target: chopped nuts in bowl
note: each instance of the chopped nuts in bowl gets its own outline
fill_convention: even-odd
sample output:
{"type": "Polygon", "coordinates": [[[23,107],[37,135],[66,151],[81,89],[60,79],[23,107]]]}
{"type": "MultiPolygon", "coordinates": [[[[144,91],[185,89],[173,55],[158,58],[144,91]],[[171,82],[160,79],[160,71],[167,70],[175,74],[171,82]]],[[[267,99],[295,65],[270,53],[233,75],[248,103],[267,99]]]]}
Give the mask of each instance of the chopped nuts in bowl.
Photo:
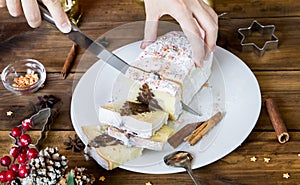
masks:
{"type": "Polygon", "coordinates": [[[1,76],[2,82],[5,88],[19,95],[28,94],[30,94],[36,91],[42,86],[45,81],[46,77],[46,71],[43,65],[38,61],[34,59],[23,59],[10,64],[3,70],[1,76]]]}

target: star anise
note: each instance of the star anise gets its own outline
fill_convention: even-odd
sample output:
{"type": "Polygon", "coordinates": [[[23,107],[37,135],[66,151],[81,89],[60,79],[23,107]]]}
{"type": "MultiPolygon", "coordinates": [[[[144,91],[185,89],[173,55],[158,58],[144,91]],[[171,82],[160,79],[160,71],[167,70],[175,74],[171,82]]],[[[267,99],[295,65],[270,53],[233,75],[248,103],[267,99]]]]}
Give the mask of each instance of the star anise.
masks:
{"type": "Polygon", "coordinates": [[[78,152],[82,151],[85,147],[84,143],[83,143],[77,135],[76,133],[74,136],[74,138],[70,138],[72,137],[68,136],[68,141],[63,143],[66,147],[65,149],[68,150],[72,150],[74,152],[78,152]]]}
{"type": "Polygon", "coordinates": [[[38,98],[39,102],[36,105],[38,109],[49,108],[53,108],[53,107],[56,103],[60,101],[60,99],[52,95],[45,95],[43,96],[39,96],[38,98]]]}

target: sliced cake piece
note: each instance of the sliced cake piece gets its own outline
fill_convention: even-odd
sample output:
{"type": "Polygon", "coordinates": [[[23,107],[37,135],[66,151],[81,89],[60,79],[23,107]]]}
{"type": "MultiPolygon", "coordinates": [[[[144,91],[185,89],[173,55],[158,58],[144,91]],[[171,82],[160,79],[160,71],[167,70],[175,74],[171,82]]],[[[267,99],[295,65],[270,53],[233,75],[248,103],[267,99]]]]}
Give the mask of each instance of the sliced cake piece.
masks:
{"type": "Polygon", "coordinates": [[[166,125],[163,125],[159,130],[155,132],[151,138],[142,138],[132,134],[125,131],[112,126],[108,128],[108,135],[109,135],[121,141],[125,145],[131,147],[141,147],[147,149],[159,151],[163,150],[164,146],[170,136],[171,137],[174,132],[171,128],[166,125]]]}
{"type": "Polygon", "coordinates": [[[143,148],[135,147],[128,147],[120,143],[120,141],[108,135],[107,130],[109,125],[92,125],[90,126],[83,126],[82,129],[84,134],[88,137],[89,141],[88,147],[86,148],[86,152],[96,160],[99,165],[108,170],[111,170],[125,163],[142,155],[143,148]]]}
{"type": "Polygon", "coordinates": [[[100,123],[108,124],[115,127],[142,138],[149,138],[158,130],[165,124],[167,124],[168,117],[168,113],[162,110],[160,106],[155,98],[151,88],[147,84],[143,84],[135,97],[136,101],[115,102],[106,105],[100,106],[99,111],[99,119],[100,123]]]}
{"type": "Polygon", "coordinates": [[[168,117],[168,113],[161,110],[149,110],[148,107],[140,103],[132,102],[128,101],[124,103],[118,102],[120,103],[109,104],[99,107],[99,119],[100,123],[104,124],[108,124],[142,138],[149,138],[158,130],[165,124],[167,124],[168,117]]]}

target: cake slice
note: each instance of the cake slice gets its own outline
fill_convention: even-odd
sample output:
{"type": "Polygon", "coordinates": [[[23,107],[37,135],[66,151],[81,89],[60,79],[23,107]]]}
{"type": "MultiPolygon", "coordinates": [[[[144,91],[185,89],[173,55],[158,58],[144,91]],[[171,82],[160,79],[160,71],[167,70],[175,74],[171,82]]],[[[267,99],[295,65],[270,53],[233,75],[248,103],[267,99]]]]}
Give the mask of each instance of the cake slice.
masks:
{"type": "Polygon", "coordinates": [[[117,103],[104,105],[99,108],[99,119],[100,123],[104,124],[108,124],[122,130],[142,138],[149,138],[158,130],[165,124],[167,124],[168,117],[168,113],[161,110],[149,110],[147,106],[143,106],[142,104],[134,102],[127,101],[124,103],[121,102],[117,103]],[[137,110],[142,112],[134,112],[137,110]]]}
{"type": "Polygon", "coordinates": [[[167,124],[168,117],[168,113],[163,110],[154,96],[151,88],[147,84],[143,84],[135,97],[135,101],[123,101],[111,103],[104,105],[100,106],[99,111],[99,119],[100,123],[104,124],[108,124],[133,135],[143,138],[149,138],[158,130],[165,124],[167,124]]]}
{"type": "Polygon", "coordinates": [[[109,126],[107,125],[93,125],[89,126],[82,126],[83,133],[88,137],[89,142],[85,152],[87,153],[95,159],[99,165],[108,170],[111,170],[125,163],[142,155],[143,148],[135,147],[129,147],[124,145],[118,140],[108,135],[107,130],[109,126]]]}
{"type": "Polygon", "coordinates": [[[147,149],[159,151],[163,150],[164,147],[166,142],[167,142],[168,138],[172,136],[174,132],[171,128],[166,125],[163,125],[159,130],[155,132],[151,138],[142,138],[132,134],[125,131],[112,126],[108,128],[108,135],[109,135],[121,141],[125,145],[131,147],[139,147],[147,149]]]}

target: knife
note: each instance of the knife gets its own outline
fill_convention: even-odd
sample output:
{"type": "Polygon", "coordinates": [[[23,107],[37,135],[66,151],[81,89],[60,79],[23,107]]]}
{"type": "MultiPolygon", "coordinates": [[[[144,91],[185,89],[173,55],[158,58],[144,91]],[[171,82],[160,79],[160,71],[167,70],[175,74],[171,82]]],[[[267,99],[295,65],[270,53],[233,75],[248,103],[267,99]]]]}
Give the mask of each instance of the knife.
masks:
{"type": "MultiPolygon", "coordinates": [[[[80,30],[75,24],[71,22],[72,26],[71,32],[67,33],[62,33],[75,43],[87,50],[113,67],[118,70],[124,74],[125,74],[128,68],[131,67],[135,68],[135,66],[132,66],[120,58],[116,55],[107,50],[104,46],[90,38],[86,35],[80,31],[80,30]]],[[[44,5],[39,2],[40,11],[43,18],[45,20],[49,23],[55,26],[55,24],[54,20],[44,5]]]]}
{"type": "MultiPolygon", "coordinates": [[[[131,67],[149,73],[149,72],[136,67],[129,64],[105,48],[101,43],[97,42],[90,38],[82,32],[80,30],[76,25],[71,22],[72,27],[70,32],[68,33],[62,33],[75,43],[93,54],[124,74],[125,74],[127,70],[131,67]]],[[[45,20],[49,23],[55,26],[55,24],[54,20],[47,9],[42,3],[38,1],[42,17],[45,20]]],[[[187,110],[186,111],[196,115],[201,116],[199,113],[181,101],[182,106],[183,110],[187,110]]],[[[156,73],[155,73],[153,74],[160,75],[156,73]]]]}

